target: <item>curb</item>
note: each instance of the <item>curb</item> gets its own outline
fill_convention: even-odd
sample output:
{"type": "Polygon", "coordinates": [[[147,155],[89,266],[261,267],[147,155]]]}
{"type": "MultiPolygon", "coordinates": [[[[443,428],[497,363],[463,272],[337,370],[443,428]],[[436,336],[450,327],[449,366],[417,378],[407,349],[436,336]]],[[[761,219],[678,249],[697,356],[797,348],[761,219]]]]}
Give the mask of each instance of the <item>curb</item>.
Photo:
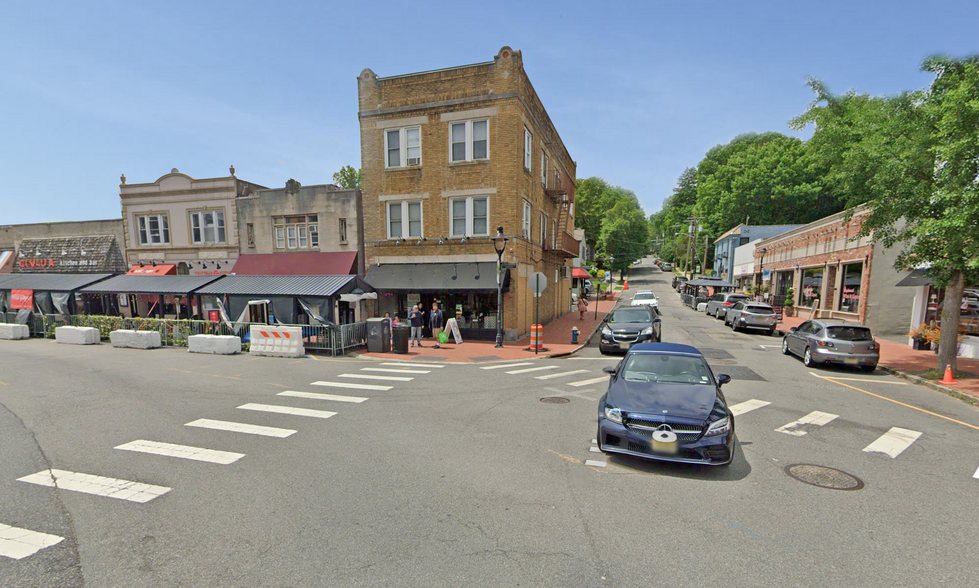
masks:
{"type": "Polygon", "coordinates": [[[974,406],[979,406],[979,398],[933,382],[915,375],[904,372],[882,365],[878,365],[878,369],[895,376],[913,383],[927,387],[933,390],[962,401],[974,406]]]}
{"type": "MultiPolygon", "coordinates": [[[[585,338],[583,343],[571,351],[548,356],[546,357],[555,358],[567,357],[573,355],[588,345],[592,339],[599,330],[602,324],[601,320],[589,335],[585,338]]],[[[617,298],[611,309],[603,315],[603,320],[614,310],[620,299],[617,298]]]]}

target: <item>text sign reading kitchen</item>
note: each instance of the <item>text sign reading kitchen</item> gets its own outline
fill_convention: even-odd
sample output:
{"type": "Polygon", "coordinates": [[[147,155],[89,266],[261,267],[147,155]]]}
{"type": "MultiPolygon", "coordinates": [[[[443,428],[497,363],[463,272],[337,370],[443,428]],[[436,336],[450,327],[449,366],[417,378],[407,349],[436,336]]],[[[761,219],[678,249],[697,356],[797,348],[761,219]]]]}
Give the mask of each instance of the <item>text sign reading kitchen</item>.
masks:
{"type": "Polygon", "coordinates": [[[20,269],[52,269],[58,267],[72,267],[76,268],[99,267],[102,262],[97,259],[78,260],[68,259],[56,260],[52,258],[43,258],[39,259],[22,259],[17,262],[20,269]]]}
{"type": "Polygon", "coordinates": [[[11,289],[11,295],[10,308],[16,310],[33,310],[33,290],[27,289],[11,289]]]}

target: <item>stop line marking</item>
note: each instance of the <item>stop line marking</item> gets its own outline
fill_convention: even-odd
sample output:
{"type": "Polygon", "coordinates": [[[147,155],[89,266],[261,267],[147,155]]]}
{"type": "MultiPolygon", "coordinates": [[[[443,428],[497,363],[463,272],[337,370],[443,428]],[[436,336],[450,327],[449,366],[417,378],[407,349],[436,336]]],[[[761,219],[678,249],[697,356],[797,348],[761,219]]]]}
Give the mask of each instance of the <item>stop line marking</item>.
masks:
{"type": "Polygon", "coordinates": [[[806,431],[798,430],[795,428],[801,425],[808,425],[823,426],[827,424],[838,417],[838,415],[818,411],[814,411],[800,419],[789,423],[778,428],[775,431],[795,436],[802,436],[807,434],[806,431]]]}
{"type": "Polygon", "coordinates": [[[897,427],[892,427],[888,432],[863,449],[864,452],[878,452],[883,453],[892,458],[896,458],[899,455],[919,438],[923,433],[897,427]]]}
{"type": "Polygon", "coordinates": [[[59,544],[65,538],[58,536],[24,529],[0,523],[0,555],[12,559],[19,560],[29,556],[44,548],[59,544]]]}
{"type": "Polygon", "coordinates": [[[131,481],[55,469],[50,469],[17,479],[20,481],[43,486],[141,503],[147,502],[169,492],[172,488],[131,481]]]}

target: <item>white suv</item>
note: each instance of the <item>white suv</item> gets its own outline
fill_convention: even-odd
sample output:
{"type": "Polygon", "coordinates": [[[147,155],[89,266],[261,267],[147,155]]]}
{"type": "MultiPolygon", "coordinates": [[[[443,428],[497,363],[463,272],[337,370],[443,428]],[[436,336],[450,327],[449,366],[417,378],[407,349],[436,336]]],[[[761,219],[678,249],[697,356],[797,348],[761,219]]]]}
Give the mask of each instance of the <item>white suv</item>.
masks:
{"type": "Polygon", "coordinates": [[[654,293],[650,291],[642,291],[636,292],[631,301],[631,306],[652,306],[658,310],[658,301],[654,293]]]}

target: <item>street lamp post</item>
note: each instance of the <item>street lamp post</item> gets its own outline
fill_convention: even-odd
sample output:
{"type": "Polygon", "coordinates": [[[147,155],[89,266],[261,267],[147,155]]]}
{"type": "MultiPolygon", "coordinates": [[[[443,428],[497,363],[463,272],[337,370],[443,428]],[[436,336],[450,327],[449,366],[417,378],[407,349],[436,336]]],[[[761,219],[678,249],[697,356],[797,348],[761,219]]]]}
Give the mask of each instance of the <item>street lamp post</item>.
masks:
{"type": "Polygon", "coordinates": [[[503,348],[502,311],[502,306],[503,302],[502,293],[502,255],[505,250],[507,239],[503,234],[503,226],[498,226],[496,235],[493,240],[495,250],[498,257],[497,278],[498,290],[497,331],[495,348],[503,348]]]}
{"type": "Polygon", "coordinates": [[[767,252],[767,248],[763,247],[760,251],[761,254],[760,263],[759,290],[761,290],[761,288],[764,284],[764,257],[767,252]]]}

